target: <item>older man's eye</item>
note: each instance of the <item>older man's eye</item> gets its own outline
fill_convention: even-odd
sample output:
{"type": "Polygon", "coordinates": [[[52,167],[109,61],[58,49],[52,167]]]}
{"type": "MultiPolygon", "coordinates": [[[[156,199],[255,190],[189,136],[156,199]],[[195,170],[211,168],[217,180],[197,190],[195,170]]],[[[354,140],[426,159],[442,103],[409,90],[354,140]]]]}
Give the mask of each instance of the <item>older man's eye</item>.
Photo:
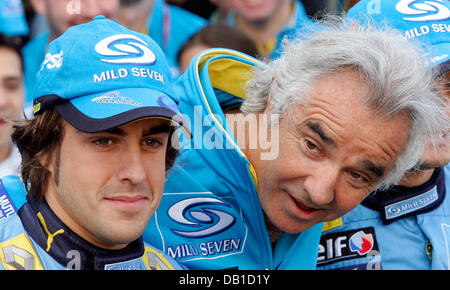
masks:
{"type": "Polygon", "coordinates": [[[319,153],[320,151],[320,149],[312,142],[308,140],[305,140],[305,143],[307,147],[311,152],[315,153],[319,153]]]}
{"type": "Polygon", "coordinates": [[[357,172],[353,171],[350,171],[350,174],[352,178],[356,181],[360,183],[368,183],[368,179],[362,175],[357,172]]]}

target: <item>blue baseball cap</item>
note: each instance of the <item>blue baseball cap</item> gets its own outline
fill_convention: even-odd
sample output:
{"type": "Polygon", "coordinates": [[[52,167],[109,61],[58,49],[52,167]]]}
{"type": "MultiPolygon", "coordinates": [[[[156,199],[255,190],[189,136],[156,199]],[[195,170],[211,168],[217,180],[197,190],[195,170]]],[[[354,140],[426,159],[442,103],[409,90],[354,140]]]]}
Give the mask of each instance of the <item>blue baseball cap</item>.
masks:
{"type": "Polygon", "coordinates": [[[169,120],[180,125],[189,132],[188,124],[184,122],[177,105],[179,101],[173,90],[170,70],[163,52],[159,47],[149,36],[129,30],[121,25],[102,16],[97,16],[91,22],[71,27],[63,34],[49,44],[45,58],[37,75],[37,82],[33,95],[33,109],[35,116],[50,108],[55,108],[65,120],[78,130],[89,133],[100,132],[144,118],[160,118],[169,120]]]}
{"type": "Polygon", "coordinates": [[[418,41],[420,45],[424,48],[427,55],[431,61],[431,66],[439,66],[441,73],[447,72],[450,68],[450,0],[429,0],[425,1],[409,0],[361,0],[352,7],[348,12],[346,17],[350,22],[355,21],[359,24],[369,23],[377,25],[385,25],[401,31],[407,39],[418,41]]]}

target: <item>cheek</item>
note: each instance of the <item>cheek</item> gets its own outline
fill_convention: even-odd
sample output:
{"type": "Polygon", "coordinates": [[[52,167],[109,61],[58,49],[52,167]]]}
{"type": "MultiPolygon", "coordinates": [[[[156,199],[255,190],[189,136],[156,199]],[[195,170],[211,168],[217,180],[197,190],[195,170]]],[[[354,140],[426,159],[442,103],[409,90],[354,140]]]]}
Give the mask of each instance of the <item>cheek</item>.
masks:
{"type": "Polygon", "coordinates": [[[357,206],[370,194],[370,190],[359,189],[357,190],[352,188],[346,187],[347,188],[341,187],[337,187],[335,197],[335,208],[336,218],[345,214],[353,209],[357,206]]]}
{"type": "Polygon", "coordinates": [[[145,162],[144,160],[146,174],[147,176],[148,182],[151,188],[153,193],[156,194],[162,195],[163,190],[166,177],[165,162],[165,154],[160,155],[151,157],[153,158],[147,158],[145,162]]]}
{"type": "Polygon", "coordinates": [[[21,117],[21,114],[23,106],[23,91],[22,89],[18,92],[14,94],[16,95],[12,96],[12,99],[10,103],[10,110],[12,113],[11,117],[17,119],[21,117]]]}

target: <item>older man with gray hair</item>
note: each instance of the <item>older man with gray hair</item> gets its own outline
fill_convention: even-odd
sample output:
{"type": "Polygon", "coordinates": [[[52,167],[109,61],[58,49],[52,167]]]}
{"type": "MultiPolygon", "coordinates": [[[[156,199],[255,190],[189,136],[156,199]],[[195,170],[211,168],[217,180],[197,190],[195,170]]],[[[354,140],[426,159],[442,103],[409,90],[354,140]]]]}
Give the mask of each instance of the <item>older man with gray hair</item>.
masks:
{"type": "Polygon", "coordinates": [[[191,125],[193,136],[192,143],[181,142],[187,147],[181,149],[180,166],[175,165],[166,183],[161,205],[144,234],[144,238],[155,243],[169,255],[192,269],[220,269],[234,267],[241,269],[315,269],[318,245],[324,222],[341,216],[356,206],[376,188],[383,188],[397,181],[416,163],[424,148],[425,140],[449,128],[448,119],[442,109],[441,98],[434,92],[435,84],[417,48],[394,32],[378,30],[372,27],[361,29],[331,22],[324,25],[315,33],[287,43],[281,57],[266,65],[238,52],[222,49],[208,50],[196,56],[187,71],[179,78],[177,83],[181,98],[180,108],[187,118],[195,122],[191,125]],[[271,139],[270,146],[266,146],[265,139],[271,139]]]}

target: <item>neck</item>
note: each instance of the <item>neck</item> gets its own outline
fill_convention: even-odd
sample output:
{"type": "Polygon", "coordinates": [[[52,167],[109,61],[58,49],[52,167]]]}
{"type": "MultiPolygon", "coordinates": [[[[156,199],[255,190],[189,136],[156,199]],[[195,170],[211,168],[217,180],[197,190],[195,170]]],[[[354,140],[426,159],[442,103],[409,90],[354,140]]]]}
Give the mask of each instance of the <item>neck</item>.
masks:
{"type": "Polygon", "coordinates": [[[0,162],[2,162],[8,158],[11,153],[12,148],[11,143],[9,143],[1,147],[0,148],[0,162]]]}
{"type": "Polygon", "coordinates": [[[148,19],[151,14],[152,8],[153,10],[154,1],[141,1],[141,2],[130,7],[125,7],[121,8],[121,12],[119,15],[119,22],[123,25],[132,30],[140,32],[144,32],[148,29],[147,25],[148,19]]]}
{"type": "Polygon", "coordinates": [[[273,224],[265,214],[264,213],[264,218],[267,230],[268,230],[268,232],[271,244],[273,245],[276,243],[283,233],[284,232],[275,226],[273,224]]]}

